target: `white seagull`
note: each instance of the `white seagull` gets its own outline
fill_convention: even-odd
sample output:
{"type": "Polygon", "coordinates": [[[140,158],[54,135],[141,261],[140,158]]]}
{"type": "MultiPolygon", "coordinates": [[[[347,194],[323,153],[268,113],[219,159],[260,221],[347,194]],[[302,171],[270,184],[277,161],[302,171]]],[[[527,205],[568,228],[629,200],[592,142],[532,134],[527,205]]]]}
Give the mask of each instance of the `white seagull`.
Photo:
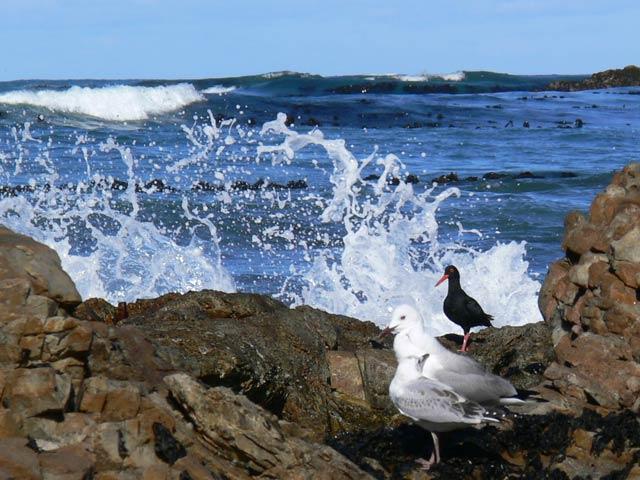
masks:
{"type": "Polygon", "coordinates": [[[437,433],[450,431],[488,422],[498,422],[498,420],[485,415],[487,410],[480,404],[505,403],[522,403],[519,399],[505,399],[501,397],[517,395],[515,388],[506,380],[486,372],[478,363],[469,358],[450,352],[440,345],[436,339],[425,333],[419,313],[410,305],[400,305],[393,312],[391,321],[383,333],[395,333],[394,349],[398,362],[398,366],[389,388],[390,398],[398,410],[431,433],[435,445],[430,459],[419,461],[427,468],[440,461],[439,444],[437,433]]]}

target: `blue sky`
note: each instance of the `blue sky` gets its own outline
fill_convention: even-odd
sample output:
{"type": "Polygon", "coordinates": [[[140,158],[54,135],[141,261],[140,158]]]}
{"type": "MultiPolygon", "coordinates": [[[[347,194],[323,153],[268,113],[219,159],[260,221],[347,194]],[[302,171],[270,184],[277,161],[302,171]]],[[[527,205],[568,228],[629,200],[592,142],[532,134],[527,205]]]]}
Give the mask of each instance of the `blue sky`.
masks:
{"type": "Polygon", "coordinates": [[[637,40],[640,18],[640,2],[633,0],[606,1],[598,0],[451,0],[447,1],[407,0],[274,0],[0,0],[0,80],[35,78],[194,78],[231,76],[288,70],[325,74],[368,73],[438,73],[482,69],[513,73],[586,73],[629,64],[640,64],[640,44],[637,40]]]}

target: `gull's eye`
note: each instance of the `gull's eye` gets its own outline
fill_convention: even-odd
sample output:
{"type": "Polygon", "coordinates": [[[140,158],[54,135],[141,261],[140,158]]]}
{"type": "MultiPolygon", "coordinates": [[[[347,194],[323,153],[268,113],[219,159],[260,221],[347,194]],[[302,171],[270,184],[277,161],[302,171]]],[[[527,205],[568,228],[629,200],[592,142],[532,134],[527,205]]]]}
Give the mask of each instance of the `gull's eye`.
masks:
{"type": "Polygon", "coordinates": [[[406,319],[406,315],[402,315],[400,318],[400,320],[405,320],[406,319]]]}

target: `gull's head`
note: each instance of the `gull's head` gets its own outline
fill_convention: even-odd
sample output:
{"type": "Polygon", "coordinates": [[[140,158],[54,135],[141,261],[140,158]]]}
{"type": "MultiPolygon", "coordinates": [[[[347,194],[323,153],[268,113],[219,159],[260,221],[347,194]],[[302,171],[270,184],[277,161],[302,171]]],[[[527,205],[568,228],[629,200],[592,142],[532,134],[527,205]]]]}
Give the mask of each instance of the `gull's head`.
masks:
{"type": "Polygon", "coordinates": [[[391,317],[391,321],[381,334],[383,336],[391,334],[396,334],[409,331],[410,330],[421,324],[421,317],[417,310],[412,306],[404,304],[397,307],[393,310],[391,317]]]}

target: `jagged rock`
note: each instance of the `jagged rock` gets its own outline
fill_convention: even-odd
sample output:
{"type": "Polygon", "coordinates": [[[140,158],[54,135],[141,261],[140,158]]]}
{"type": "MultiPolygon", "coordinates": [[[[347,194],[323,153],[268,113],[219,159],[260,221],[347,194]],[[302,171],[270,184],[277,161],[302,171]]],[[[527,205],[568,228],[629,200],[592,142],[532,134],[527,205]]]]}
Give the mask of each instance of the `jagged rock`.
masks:
{"type": "Polygon", "coordinates": [[[52,249],[26,236],[15,233],[4,227],[0,226],[0,279],[19,278],[27,280],[30,284],[34,294],[50,298],[65,308],[71,308],[81,302],[80,296],[73,282],[66,272],[62,270],[59,257],[52,249]]]}
{"type": "Polygon", "coordinates": [[[354,376],[343,381],[361,385],[365,392],[369,387],[363,382],[353,351],[370,348],[369,341],[377,336],[380,331],[373,324],[326,313],[310,308],[291,309],[276,301],[264,296],[203,291],[183,295],[171,294],[152,301],[139,301],[128,306],[129,316],[125,323],[139,327],[156,346],[159,357],[177,369],[189,372],[208,385],[228,386],[246,395],[253,401],[288,420],[296,422],[315,431],[318,439],[330,434],[337,425],[347,429],[357,425],[365,414],[373,424],[382,425],[389,417],[390,411],[374,407],[367,401],[364,391],[343,398],[335,397],[329,381],[331,372],[326,350],[339,350],[351,352],[352,367],[350,371],[354,376]],[[360,398],[361,404],[351,403],[352,398],[360,398]]]}
{"type": "Polygon", "coordinates": [[[557,363],[552,364],[546,374],[555,387],[572,399],[577,406],[589,404],[605,409],[632,408],[638,411],[640,403],[636,385],[640,384],[640,294],[638,288],[638,273],[640,269],[640,164],[631,164],[615,175],[610,185],[592,201],[589,217],[575,212],[568,215],[565,221],[565,236],[563,245],[567,256],[551,266],[540,293],[539,306],[545,320],[552,328],[557,363]]]}
{"type": "Polygon", "coordinates": [[[252,471],[267,478],[293,478],[310,471],[314,472],[314,478],[351,479],[370,477],[331,448],[286,435],[282,422],[273,415],[252,403],[244,396],[234,394],[229,388],[217,387],[207,389],[186,374],[174,374],[165,378],[173,397],[180,405],[189,419],[203,435],[203,440],[211,445],[229,459],[244,465],[252,471]]]}

